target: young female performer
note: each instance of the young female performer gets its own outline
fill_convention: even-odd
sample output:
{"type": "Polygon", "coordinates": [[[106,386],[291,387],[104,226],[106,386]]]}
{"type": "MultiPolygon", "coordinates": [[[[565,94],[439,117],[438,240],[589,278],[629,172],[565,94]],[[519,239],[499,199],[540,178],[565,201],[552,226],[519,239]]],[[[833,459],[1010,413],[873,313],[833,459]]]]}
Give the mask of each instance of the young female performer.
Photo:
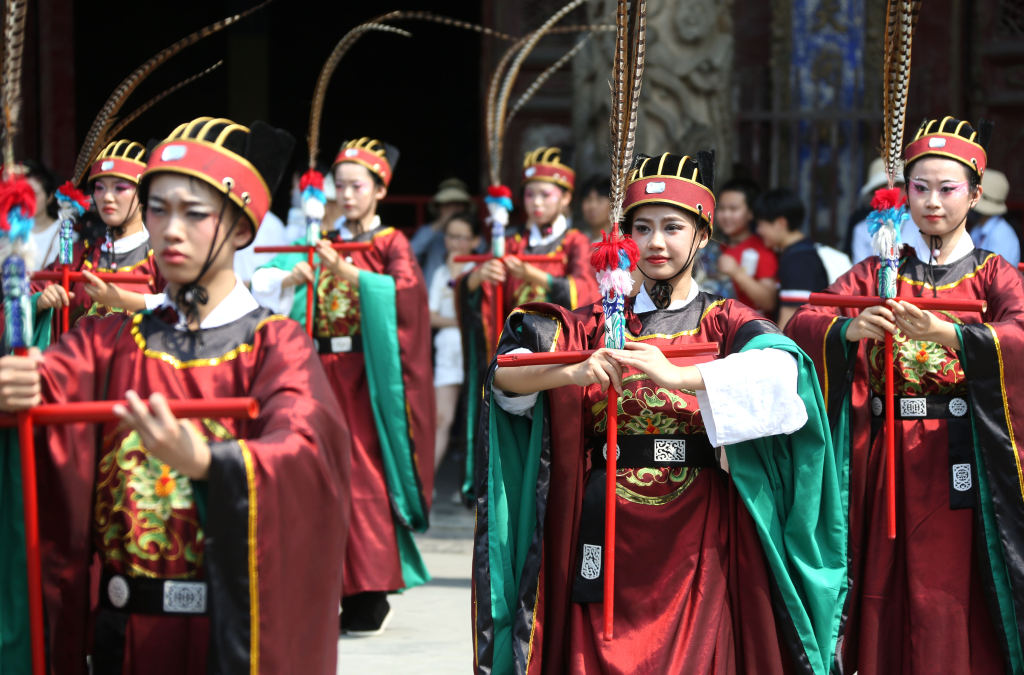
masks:
{"type": "MultiPolygon", "coordinates": [[[[100,154],[92,165],[88,180],[99,217],[106,228],[105,234],[96,241],[84,236],[74,246],[71,265],[73,270],[85,272],[89,281],[73,283],[70,294],[58,283],[34,283],[34,289],[42,291],[37,301],[40,310],[70,305],[70,319],[72,326],[84,315],[100,315],[119,310],[137,311],[146,308],[146,294],[151,295],[151,301],[163,289],[164,283],[153,257],[149,235],[143,223],[143,205],[139,197],[139,179],[146,167],[144,146],[124,139],[111,142],[100,154]],[[139,284],[112,284],[93,276],[90,272],[123,272],[139,274],[139,284]]],[[[59,263],[52,263],[47,269],[59,269],[59,263]]]]}
{"type": "Polygon", "coordinates": [[[421,584],[429,578],[410,531],[426,529],[433,482],[435,405],[430,350],[430,322],[425,284],[406,237],[393,227],[382,226],[376,207],[386,194],[397,159],[397,150],[374,139],[364,138],[344,143],[331,170],[344,217],[330,238],[321,240],[317,250],[322,266],[318,274],[306,263],[304,254],[283,254],[252,276],[253,291],[260,303],[305,322],[307,282],[315,281],[314,336],[324,368],[351,427],[353,436],[352,525],[345,561],[345,597],[342,601],[341,631],[354,635],[374,635],[384,630],[391,613],[386,593],[421,584]],[[340,254],[330,246],[336,239],[371,243],[371,248],[340,254]]]}
{"type": "MultiPolygon", "coordinates": [[[[837,441],[850,444],[849,515],[853,588],[843,655],[848,673],[1018,672],[1024,667],[1021,652],[1024,610],[1024,567],[1022,563],[1024,484],[1020,471],[1022,456],[1015,440],[1023,431],[1024,420],[1009,402],[1015,383],[1005,380],[1005,365],[1018,362],[1024,331],[1024,294],[1019,273],[998,255],[976,249],[965,229],[967,214],[981,196],[980,180],[986,165],[985,141],[968,123],[948,117],[925,122],[904,153],[909,212],[926,245],[923,250],[904,246],[899,258],[895,300],[862,310],[803,306],[786,329],[815,359],[825,388],[837,441]],[[888,539],[884,439],[884,333],[895,334],[895,417],[896,539],[888,539]],[[985,312],[928,312],[898,298],[983,299],[989,304],[985,312]]],[[[864,260],[828,288],[829,294],[878,296],[878,259],[864,260]]]]}
{"type": "MultiPolygon", "coordinates": [[[[522,175],[523,199],[528,219],[524,233],[518,233],[505,239],[505,257],[484,262],[463,278],[461,300],[463,314],[477,318],[488,332],[492,332],[494,307],[493,284],[503,284],[503,305],[501,309],[505,314],[521,304],[533,301],[548,301],[572,309],[597,300],[596,282],[589,266],[590,238],[579,230],[569,228],[564,213],[571,203],[575,177],[574,170],[562,163],[559,148],[540,147],[526,154],[522,175]],[[522,262],[516,254],[551,255],[552,262],[522,262]]],[[[492,347],[496,336],[491,336],[487,343],[492,347]]],[[[482,359],[490,355],[480,354],[482,359]]]]}
{"type": "Polygon", "coordinates": [[[249,244],[265,213],[294,141],[287,133],[256,121],[250,129],[227,120],[203,117],[182,125],[154,149],[140,186],[157,262],[168,281],[166,304],[154,311],[87,318],[44,353],[0,358],[0,409],[21,410],[40,401],[55,403],[127,398],[119,424],[49,426],[39,467],[45,596],[51,664],[55,673],[86,672],[101,674],[142,674],[334,672],[337,650],[335,624],[348,515],[349,435],[327,381],[301,326],[260,307],[231,271],[234,251],[249,244]],[[257,419],[174,420],[167,400],[241,396],[254,396],[261,407],[257,419]],[[93,609],[90,567],[96,555],[102,567],[98,608],[93,609]]]}
{"type": "Polygon", "coordinates": [[[736,673],[826,672],[837,629],[845,568],[845,545],[835,466],[817,386],[806,357],[769,322],[743,304],[699,292],[692,278],[693,261],[708,240],[713,220],[712,155],[703,152],[695,158],[672,155],[640,158],[623,203],[625,227],[639,246],[640,289],[627,303],[626,350],[604,350],[605,328],[601,302],[572,311],[553,304],[530,304],[513,311],[506,324],[498,353],[598,350],[580,364],[502,368],[492,364],[477,455],[477,532],[473,572],[476,663],[479,672],[736,673]],[[608,386],[619,390],[614,640],[604,640],[602,623],[604,462],[608,386]],[[721,358],[695,366],[676,366],[663,356],[660,347],[707,341],[718,343],[721,358]],[[721,467],[717,447],[724,446],[733,480],[721,467]]]}

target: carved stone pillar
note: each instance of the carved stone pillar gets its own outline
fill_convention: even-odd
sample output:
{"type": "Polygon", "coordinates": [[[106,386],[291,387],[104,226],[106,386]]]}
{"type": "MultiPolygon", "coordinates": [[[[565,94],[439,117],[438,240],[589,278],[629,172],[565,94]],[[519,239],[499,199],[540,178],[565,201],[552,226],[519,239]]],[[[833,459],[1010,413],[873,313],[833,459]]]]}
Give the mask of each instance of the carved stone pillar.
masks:
{"type": "MultiPolygon", "coordinates": [[[[733,122],[730,91],[730,80],[733,59],[732,0],[694,0],[687,2],[648,2],[647,54],[638,120],[636,151],[652,155],[665,151],[689,153],[708,148],[716,149],[723,176],[730,164],[733,122]]],[[[574,65],[574,132],[577,150],[575,160],[579,174],[609,172],[609,83],[614,43],[613,33],[595,34],[574,65]]],[[[612,0],[591,0],[587,5],[588,23],[608,23],[613,21],[616,2],[612,0]]]]}

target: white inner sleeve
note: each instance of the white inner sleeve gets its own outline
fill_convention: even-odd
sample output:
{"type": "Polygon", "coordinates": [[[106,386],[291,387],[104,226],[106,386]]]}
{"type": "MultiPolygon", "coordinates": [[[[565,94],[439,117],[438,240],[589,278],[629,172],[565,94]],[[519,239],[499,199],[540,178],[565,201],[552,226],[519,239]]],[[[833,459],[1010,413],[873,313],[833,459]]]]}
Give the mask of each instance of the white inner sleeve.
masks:
{"type": "MultiPolygon", "coordinates": [[[[532,409],[536,403],[539,392],[535,392],[531,394],[517,395],[511,395],[492,384],[492,389],[494,396],[494,400],[502,409],[511,414],[522,416],[530,416],[532,409]]],[[[525,348],[518,348],[507,353],[509,354],[528,353],[533,353],[525,348]]]]}
{"type": "Polygon", "coordinates": [[[294,287],[283,287],[282,282],[290,274],[289,270],[270,268],[261,268],[254,272],[251,281],[251,291],[257,302],[262,306],[266,307],[279,314],[288,316],[292,308],[295,294],[294,287]]]}
{"type": "Polygon", "coordinates": [[[145,308],[148,310],[153,310],[163,305],[167,299],[166,293],[161,293],[159,294],[144,294],[144,298],[145,308]]]}
{"type": "Polygon", "coordinates": [[[807,420],[806,409],[797,391],[798,372],[795,357],[788,353],[777,349],[762,349],[732,354],[724,358],[696,365],[704,379],[705,390],[695,392],[705,428],[712,446],[716,447],[784,433],[789,434],[803,427],[807,420]]]}

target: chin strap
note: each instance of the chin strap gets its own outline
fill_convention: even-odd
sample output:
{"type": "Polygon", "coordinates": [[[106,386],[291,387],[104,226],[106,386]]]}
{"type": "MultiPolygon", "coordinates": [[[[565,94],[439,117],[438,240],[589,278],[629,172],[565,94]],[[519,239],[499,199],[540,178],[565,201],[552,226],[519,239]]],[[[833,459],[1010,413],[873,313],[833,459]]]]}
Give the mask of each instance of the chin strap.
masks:
{"type": "Polygon", "coordinates": [[[638,263],[637,268],[643,275],[647,279],[655,282],[652,288],[647,291],[654,305],[659,309],[665,309],[671,304],[671,296],[675,285],[671,283],[691,268],[695,257],[699,250],[696,238],[702,230],[696,228],[693,240],[691,244],[691,250],[685,263],[681,269],[675,274],[668,278],[659,280],[648,275],[638,263]]]}
{"type": "MultiPolygon", "coordinates": [[[[205,305],[209,299],[208,290],[199,282],[209,270],[213,262],[231,236],[241,217],[241,212],[239,216],[230,226],[224,238],[215,248],[212,242],[202,266],[196,277],[190,282],[181,286],[176,292],[175,301],[179,309],[183,314],[190,333],[198,332],[198,328],[194,330],[191,326],[199,323],[198,314],[200,305],[205,305]]],[[[227,207],[229,197],[225,194],[222,203],[212,241],[216,242],[227,207]]]]}

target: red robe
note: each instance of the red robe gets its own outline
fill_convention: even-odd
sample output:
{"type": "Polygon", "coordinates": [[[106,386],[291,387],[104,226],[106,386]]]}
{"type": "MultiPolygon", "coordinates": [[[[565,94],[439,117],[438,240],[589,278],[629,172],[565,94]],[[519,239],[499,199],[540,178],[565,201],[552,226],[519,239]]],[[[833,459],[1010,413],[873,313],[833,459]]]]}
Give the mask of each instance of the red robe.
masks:
{"type": "MultiPolygon", "coordinates": [[[[956,351],[931,343],[896,338],[895,396],[953,396],[970,404],[970,415],[957,419],[897,419],[895,438],[896,505],[897,539],[888,540],[884,461],[884,434],[879,415],[872,415],[873,399],[884,399],[884,343],[866,339],[855,345],[845,339],[846,324],[858,311],[803,305],[785,329],[815,360],[835,432],[848,435],[851,455],[849,511],[852,590],[847,605],[848,620],[843,650],[846,671],[866,675],[900,673],[1007,673],[1007,644],[1021,644],[1024,632],[1024,482],[1020,470],[1024,455],[1013,439],[1024,433],[1024,410],[1011,399],[1016,384],[1005,380],[1005,369],[1024,358],[1024,290],[1018,273],[997,255],[979,250],[952,264],[934,266],[933,275],[907,246],[901,260],[896,297],[940,297],[987,299],[986,313],[941,312],[961,329],[963,349],[956,351]],[[974,490],[959,496],[951,483],[951,467],[960,462],[972,465],[974,490]],[[1016,612],[1017,623],[1000,621],[993,607],[1016,612]],[[982,482],[987,483],[987,496],[979,496],[982,482]]],[[[862,261],[826,290],[839,295],[877,295],[877,259],[862,261]]]]}
{"type": "Polygon", "coordinates": [[[171,399],[252,396],[260,403],[260,414],[255,420],[213,419],[194,421],[210,442],[212,459],[207,480],[190,480],[153,458],[142,448],[137,433],[127,434],[115,424],[52,426],[40,432],[49,443],[38,443],[44,592],[54,673],[84,674],[93,631],[105,646],[93,658],[115,655],[122,643],[125,674],[334,672],[342,560],[348,524],[349,433],[307,337],[298,324],[260,308],[227,325],[200,331],[194,338],[149,312],[86,319],[45,352],[41,370],[44,401],[56,403],[121,398],[132,388],[144,397],[159,391],[171,399]],[[209,581],[208,616],[125,614],[95,607],[96,588],[90,589],[90,564],[95,554],[104,570],[129,576],[209,581]],[[128,616],[123,643],[96,627],[97,616],[109,623],[112,617],[128,616]]]}
{"type": "MultiPolygon", "coordinates": [[[[378,430],[371,406],[364,353],[355,351],[345,353],[321,354],[320,358],[334,392],[349,422],[353,437],[352,517],[348,547],[345,558],[345,594],[349,595],[369,591],[393,591],[405,587],[396,535],[396,520],[386,479],[378,430]]],[[[398,336],[411,448],[418,478],[418,497],[422,501],[424,513],[428,511],[433,490],[433,466],[436,413],[433,387],[429,315],[426,291],[422,276],[405,236],[393,227],[381,227],[354,239],[373,241],[372,249],[347,253],[352,263],[361,269],[394,277],[395,284],[398,336]]],[[[314,337],[321,338],[347,336],[374,339],[363,334],[358,290],[323,269],[318,279],[314,320],[314,337]]]]}
{"type": "MultiPolygon", "coordinates": [[[[132,250],[112,256],[103,247],[106,240],[102,238],[95,243],[81,240],[74,244],[70,269],[75,271],[135,273],[140,276],[139,284],[127,283],[116,284],[124,290],[144,294],[162,293],[165,282],[156,264],[148,241],[132,250]]],[[[103,316],[110,313],[124,311],[118,308],[111,308],[93,303],[92,299],[84,290],[85,282],[73,282],[70,289],[75,297],[70,300],[69,316],[72,327],[84,316],[103,316]]],[[[54,282],[33,282],[31,286],[32,292],[37,292],[54,282]]],[[[61,263],[55,262],[44,268],[49,271],[60,271],[62,267],[61,263]]],[[[59,320],[60,313],[56,312],[55,321],[59,320]]]]}
{"type": "MultiPolygon", "coordinates": [[[[520,578],[503,577],[517,589],[519,605],[514,610],[511,646],[497,641],[491,594],[496,592],[495,574],[502,575],[490,538],[504,536],[490,529],[488,512],[500,507],[487,498],[493,492],[488,456],[492,434],[505,439],[518,432],[481,423],[477,455],[477,534],[474,559],[473,607],[475,664],[477,673],[507,673],[507,651],[514,651],[515,671],[531,674],[599,673],[772,673],[807,672],[792,667],[793,646],[777,616],[772,580],[753,520],[728,475],[718,467],[617,469],[615,596],[615,639],[603,640],[603,602],[572,597],[580,565],[580,539],[587,522],[582,499],[594,480],[603,492],[604,465],[595,466],[587,449],[602,449],[606,430],[607,398],[595,384],[587,388],[564,387],[547,391],[540,468],[522,467],[523,475],[535,474],[538,527],[520,578]]],[[[754,336],[779,330],[747,306],[703,293],[683,310],[653,311],[630,319],[627,340],[641,340],[659,347],[707,341],[720,343],[722,356],[739,350],[754,336]]],[[[498,353],[521,347],[537,352],[598,348],[604,341],[603,311],[599,303],[570,313],[552,305],[529,305],[511,314],[498,353]]],[[[700,434],[705,431],[694,394],[660,388],[640,373],[625,376],[618,418],[620,434],[700,434]]],[[[485,399],[482,420],[488,420],[491,396],[485,399]]]]}

